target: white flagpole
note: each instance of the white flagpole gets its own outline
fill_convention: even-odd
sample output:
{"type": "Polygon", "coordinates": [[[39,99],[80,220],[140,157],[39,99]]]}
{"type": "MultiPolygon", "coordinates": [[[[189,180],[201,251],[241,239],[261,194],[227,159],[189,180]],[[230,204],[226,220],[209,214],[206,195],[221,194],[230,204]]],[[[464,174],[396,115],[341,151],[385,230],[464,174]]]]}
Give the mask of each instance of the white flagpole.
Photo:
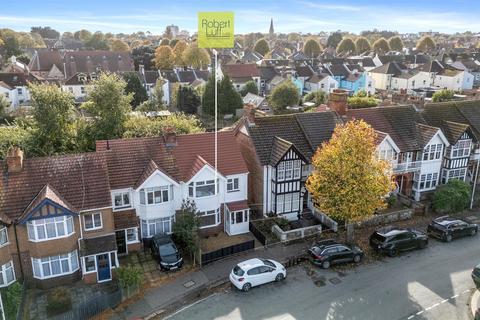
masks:
{"type": "Polygon", "coordinates": [[[217,62],[218,55],[217,50],[213,49],[215,64],[214,68],[215,76],[215,91],[214,104],[215,112],[214,137],[215,143],[214,141],[214,146],[215,152],[214,150],[215,174],[215,194],[217,194],[218,190],[218,183],[217,171],[218,149],[218,136],[217,132],[218,128],[217,122],[218,112],[218,105],[217,97],[218,99],[217,91],[218,79],[217,66],[218,60],[217,62]]]}

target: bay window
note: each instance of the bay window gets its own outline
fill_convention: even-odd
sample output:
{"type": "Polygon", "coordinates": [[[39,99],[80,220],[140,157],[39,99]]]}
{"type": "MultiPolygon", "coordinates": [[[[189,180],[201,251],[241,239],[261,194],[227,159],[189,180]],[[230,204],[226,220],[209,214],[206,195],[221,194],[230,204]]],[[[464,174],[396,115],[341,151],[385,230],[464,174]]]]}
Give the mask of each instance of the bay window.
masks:
{"type": "Polygon", "coordinates": [[[297,192],[293,193],[282,194],[277,196],[277,208],[276,213],[287,213],[294,212],[299,210],[299,204],[300,194],[297,192]]]}
{"type": "Polygon", "coordinates": [[[16,280],[15,275],[14,269],[12,261],[9,261],[9,262],[1,266],[0,271],[0,287],[5,287],[9,285],[15,281],[16,280]]]}
{"type": "Polygon", "coordinates": [[[40,279],[44,279],[62,276],[66,275],[71,274],[79,269],[78,258],[78,254],[76,249],[75,251],[65,254],[42,258],[32,258],[32,261],[34,278],[40,279]]]}
{"type": "Polygon", "coordinates": [[[83,214],[84,220],[84,226],[85,230],[90,230],[101,229],[102,227],[102,217],[100,212],[96,212],[96,213],[83,214]]]}
{"type": "Polygon", "coordinates": [[[442,144],[434,144],[430,145],[427,145],[424,149],[423,155],[423,159],[424,161],[431,160],[440,159],[442,154],[442,144]]]}
{"type": "Polygon", "coordinates": [[[297,179],[299,179],[301,175],[301,170],[302,164],[301,160],[291,160],[287,161],[281,161],[277,167],[277,173],[278,181],[297,179]]]}
{"type": "Polygon", "coordinates": [[[28,237],[30,241],[42,241],[67,237],[74,233],[73,216],[61,216],[59,217],[55,217],[28,221],[27,225],[28,237]]]}
{"type": "Polygon", "coordinates": [[[173,217],[164,218],[145,220],[141,220],[141,224],[142,238],[150,238],[157,234],[170,234],[172,229],[171,227],[173,221],[173,217]]]}
{"type": "Polygon", "coordinates": [[[131,208],[130,193],[131,192],[119,192],[114,194],[114,209],[120,209],[131,208]]]}
{"type": "Polygon", "coordinates": [[[424,174],[420,175],[420,179],[419,188],[421,190],[426,189],[430,189],[436,187],[438,179],[438,173],[430,173],[428,174],[424,174]]]}
{"type": "Polygon", "coordinates": [[[463,141],[458,141],[452,148],[452,158],[463,157],[469,156],[470,155],[471,147],[471,141],[469,140],[461,140],[463,141]]]}
{"type": "Polygon", "coordinates": [[[162,187],[157,187],[142,189],[140,191],[140,204],[146,205],[145,204],[151,205],[163,203],[169,201],[169,187],[167,186],[160,186],[162,187]]]}
{"type": "MultiPolygon", "coordinates": [[[[202,197],[211,196],[215,195],[215,180],[205,180],[207,181],[203,181],[191,182],[189,185],[189,197],[194,197],[198,198],[202,197]]],[[[219,182],[217,179],[217,191],[218,193],[219,185],[218,187],[219,182]]]]}
{"type": "Polygon", "coordinates": [[[227,179],[227,192],[234,192],[239,191],[239,178],[230,178],[232,179],[227,179]]]}
{"type": "Polygon", "coordinates": [[[214,210],[202,211],[197,213],[197,214],[199,218],[199,227],[202,228],[210,227],[215,226],[220,224],[220,208],[218,208],[214,210]]]}

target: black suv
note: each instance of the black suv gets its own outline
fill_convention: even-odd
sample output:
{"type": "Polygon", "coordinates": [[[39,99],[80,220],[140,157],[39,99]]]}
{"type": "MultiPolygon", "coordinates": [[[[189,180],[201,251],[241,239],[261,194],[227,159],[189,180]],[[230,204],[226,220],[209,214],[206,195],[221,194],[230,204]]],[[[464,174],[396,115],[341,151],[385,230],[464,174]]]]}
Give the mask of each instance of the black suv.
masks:
{"type": "Polygon", "coordinates": [[[359,263],[364,255],[363,251],[359,247],[355,246],[351,246],[339,243],[333,240],[324,240],[314,245],[309,249],[310,259],[313,264],[321,266],[326,269],[330,267],[330,265],[342,263],[351,262],[359,263]]]}
{"type": "Polygon", "coordinates": [[[387,227],[376,231],[371,235],[369,241],[372,248],[378,252],[386,254],[390,256],[396,256],[401,251],[406,251],[426,247],[428,244],[428,239],[427,235],[420,231],[413,229],[406,229],[391,227],[387,227]]]}
{"type": "Polygon", "coordinates": [[[473,270],[471,275],[474,282],[478,290],[479,289],[480,291],[480,264],[473,269],[473,270]]]}
{"type": "Polygon", "coordinates": [[[158,258],[160,265],[161,269],[166,270],[174,270],[180,268],[183,264],[183,259],[171,238],[167,235],[158,234],[151,238],[151,247],[152,253],[154,257],[158,258]]]}
{"type": "Polygon", "coordinates": [[[477,234],[478,230],[478,226],[465,220],[448,216],[444,216],[434,219],[428,226],[427,231],[428,235],[438,238],[447,242],[449,242],[453,239],[465,236],[473,236],[477,234]]]}

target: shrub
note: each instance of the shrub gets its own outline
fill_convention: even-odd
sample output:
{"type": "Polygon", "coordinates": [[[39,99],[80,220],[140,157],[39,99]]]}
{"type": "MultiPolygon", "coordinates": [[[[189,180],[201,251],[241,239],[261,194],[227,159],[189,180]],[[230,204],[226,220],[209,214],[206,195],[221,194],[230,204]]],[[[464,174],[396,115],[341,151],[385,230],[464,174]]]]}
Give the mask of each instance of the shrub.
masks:
{"type": "Polygon", "coordinates": [[[17,314],[21,303],[22,297],[22,286],[19,282],[15,282],[9,286],[0,290],[3,301],[3,305],[5,313],[5,319],[16,319],[17,314]]]}
{"type": "Polygon", "coordinates": [[[71,309],[72,305],[71,297],[70,292],[67,288],[63,287],[57,287],[47,294],[47,315],[52,316],[57,315],[65,312],[71,309]]]}
{"type": "Polygon", "coordinates": [[[391,194],[386,200],[389,207],[393,207],[396,203],[397,201],[397,196],[393,194],[391,194]]]}
{"type": "Polygon", "coordinates": [[[433,198],[433,207],[437,212],[448,213],[456,213],[462,211],[468,207],[470,200],[471,193],[471,189],[469,184],[463,181],[457,179],[449,180],[447,184],[439,186],[435,192],[433,198]]]}
{"type": "Polygon", "coordinates": [[[140,285],[142,283],[143,279],[143,269],[138,266],[130,265],[128,265],[123,267],[119,267],[116,271],[116,276],[117,274],[119,284],[121,288],[128,288],[140,285]]]}

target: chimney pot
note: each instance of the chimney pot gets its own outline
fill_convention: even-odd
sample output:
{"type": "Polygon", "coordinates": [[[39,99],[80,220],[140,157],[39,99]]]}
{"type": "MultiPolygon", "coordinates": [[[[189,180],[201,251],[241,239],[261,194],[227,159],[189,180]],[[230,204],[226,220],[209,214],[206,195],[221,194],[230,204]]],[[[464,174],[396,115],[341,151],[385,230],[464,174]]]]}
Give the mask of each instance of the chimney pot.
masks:
{"type": "Polygon", "coordinates": [[[330,93],[329,97],[328,106],[331,110],[336,111],[339,115],[343,116],[346,115],[347,107],[347,102],[348,94],[346,90],[340,89],[334,89],[332,93],[330,93]]]}
{"type": "Polygon", "coordinates": [[[10,148],[7,152],[7,167],[8,173],[17,173],[22,171],[23,167],[23,151],[18,147],[15,146],[10,148]]]}
{"type": "Polygon", "coordinates": [[[246,103],[243,108],[244,110],[244,116],[246,117],[249,128],[255,126],[255,107],[254,105],[250,103],[246,103]]]}
{"type": "Polygon", "coordinates": [[[174,127],[167,127],[163,130],[163,134],[164,142],[166,147],[175,147],[177,144],[177,139],[176,132],[174,127]]]}

